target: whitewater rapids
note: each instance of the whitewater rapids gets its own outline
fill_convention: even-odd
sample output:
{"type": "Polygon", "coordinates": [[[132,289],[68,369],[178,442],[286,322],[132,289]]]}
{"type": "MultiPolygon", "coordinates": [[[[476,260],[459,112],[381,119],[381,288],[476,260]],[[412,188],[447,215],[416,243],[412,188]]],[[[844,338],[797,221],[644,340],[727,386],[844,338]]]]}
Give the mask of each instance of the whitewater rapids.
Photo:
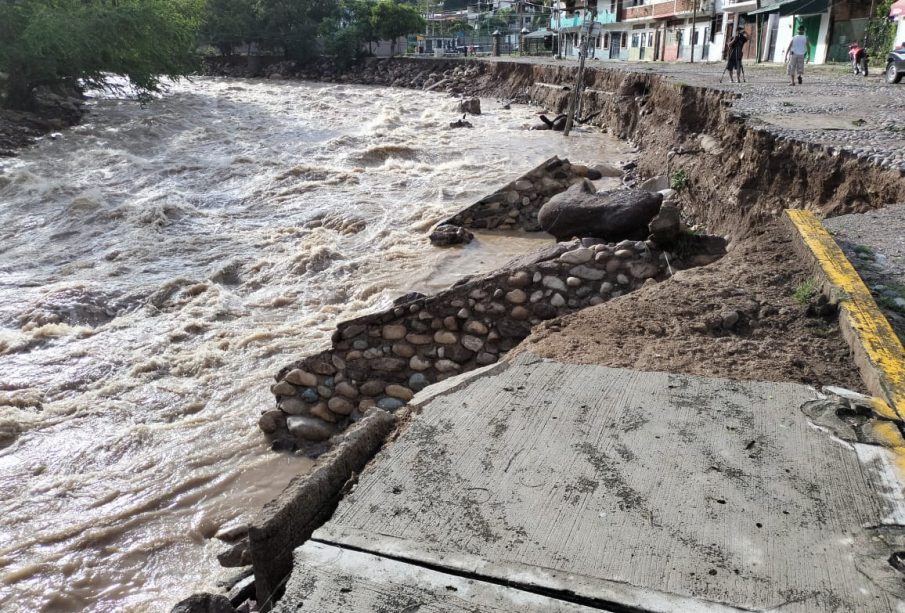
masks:
{"type": "Polygon", "coordinates": [[[456,117],[456,102],[441,93],[287,82],[198,79],[175,85],[169,93],[145,107],[125,99],[95,98],[83,124],[0,163],[0,513],[0,603],[9,611],[163,611],[193,591],[210,588],[221,572],[215,557],[226,546],[210,537],[222,523],[248,516],[312,464],[309,459],[271,453],[255,422],[272,401],[268,388],[278,367],[327,346],[335,322],[388,306],[395,297],[411,291],[434,292],[466,275],[493,269],[511,257],[546,243],[545,237],[481,235],[465,249],[433,249],[425,238],[431,226],[553,155],[587,163],[619,160],[625,147],[604,135],[580,131],[566,140],[559,133],[527,131],[540,109],[515,105],[511,111],[488,99],[472,130],[446,128],[456,117]]]}

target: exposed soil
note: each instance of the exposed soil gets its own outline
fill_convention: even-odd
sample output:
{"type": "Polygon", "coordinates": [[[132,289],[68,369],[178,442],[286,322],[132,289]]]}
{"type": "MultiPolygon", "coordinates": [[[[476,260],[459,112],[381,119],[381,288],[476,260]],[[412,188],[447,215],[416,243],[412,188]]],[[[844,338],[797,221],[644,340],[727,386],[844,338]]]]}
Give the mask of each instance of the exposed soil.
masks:
{"type": "Polygon", "coordinates": [[[787,230],[776,221],[735,242],[730,253],[718,262],[705,267],[680,272],[665,282],[650,285],[617,299],[541,325],[510,355],[525,351],[566,362],[752,380],[793,381],[816,385],[836,385],[860,391],[865,390],[834,317],[824,318],[807,315],[808,308],[792,297],[797,286],[811,274],[795,256],[787,230]],[[740,319],[731,329],[725,329],[723,321],[731,322],[734,311],[740,319]]]}

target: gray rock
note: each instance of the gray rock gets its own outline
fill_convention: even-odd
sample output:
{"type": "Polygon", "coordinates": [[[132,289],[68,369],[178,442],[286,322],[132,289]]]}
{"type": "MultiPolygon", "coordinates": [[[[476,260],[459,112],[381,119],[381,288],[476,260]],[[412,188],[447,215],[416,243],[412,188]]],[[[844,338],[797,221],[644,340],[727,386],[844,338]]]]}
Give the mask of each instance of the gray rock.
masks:
{"type": "Polygon", "coordinates": [[[528,272],[524,271],[519,271],[509,277],[508,282],[511,287],[515,288],[519,288],[526,287],[531,284],[531,276],[528,272]]]}
{"type": "Polygon", "coordinates": [[[721,327],[726,330],[729,330],[735,327],[738,323],[740,319],[740,315],[738,311],[732,310],[721,312],[720,316],[721,320],[721,327]]]}
{"type": "Polygon", "coordinates": [[[194,594],[176,604],[171,610],[171,613],[236,613],[236,609],[233,607],[228,598],[222,595],[217,595],[206,593],[194,594]]]}
{"type": "Polygon", "coordinates": [[[456,345],[450,345],[442,347],[443,357],[458,363],[464,363],[471,359],[474,356],[474,352],[457,343],[456,345]]]}
{"type": "Polygon", "coordinates": [[[372,370],[392,372],[402,370],[406,365],[406,361],[396,358],[385,357],[373,360],[370,364],[372,370]]]}
{"type": "Polygon", "coordinates": [[[593,237],[615,240],[627,238],[641,238],[647,235],[648,225],[658,212],[662,201],[662,195],[639,190],[620,190],[597,193],[592,183],[583,180],[550,199],[539,211],[538,220],[542,228],[560,240],[566,240],[575,237],[593,237]]]}
{"type": "Polygon", "coordinates": [[[426,370],[431,367],[431,362],[427,359],[417,355],[415,355],[410,359],[409,363],[409,367],[413,370],[418,371],[422,371],[426,370]]]}
{"type": "Polygon", "coordinates": [[[482,352],[477,355],[476,362],[481,365],[487,365],[495,363],[498,359],[496,355],[488,352],[482,352]]]}
{"type": "Polygon", "coordinates": [[[623,170],[613,165],[606,163],[601,163],[592,167],[592,169],[598,172],[603,177],[617,178],[622,177],[624,173],[623,170]]]}
{"type": "Polygon", "coordinates": [[[262,414],[258,423],[260,429],[267,434],[274,434],[280,427],[285,425],[285,415],[280,410],[269,410],[262,414]]]}
{"type": "Polygon", "coordinates": [[[474,237],[471,232],[462,227],[449,224],[441,224],[434,229],[429,238],[432,244],[436,246],[446,246],[470,243],[474,237]]]}
{"type": "Polygon", "coordinates": [[[500,336],[506,338],[525,338],[530,332],[530,325],[525,322],[512,320],[513,319],[503,318],[497,322],[496,329],[500,336]]]}
{"type": "Polygon", "coordinates": [[[383,410],[392,412],[397,410],[406,404],[405,401],[395,398],[389,397],[385,397],[380,399],[377,403],[377,407],[383,410]]]}
{"type": "Polygon", "coordinates": [[[292,416],[287,419],[287,426],[290,432],[295,436],[302,439],[315,442],[327,440],[334,434],[335,430],[334,426],[318,418],[305,416],[292,416]]]}
{"type": "Polygon", "coordinates": [[[462,100],[459,104],[459,112],[466,113],[474,115],[481,115],[481,106],[480,99],[476,98],[472,98],[470,99],[462,100]]]}
{"type": "Polygon", "coordinates": [[[523,304],[527,299],[527,295],[523,290],[519,289],[514,289],[506,294],[505,298],[509,302],[515,304],[523,304]]]}
{"type": "MultiPolygon", "coordinates": [[[[294,369],[285,376],[284,380],[295,385],[314,387],[318,384],[318,380],[315,375],[299,369],[294,369]]],[[[363,341],[365,349],[367,347],[367,343],[363,341]]]]}
{"type": "Polygon", "coordinates": [[[316,390],[312,388],[305,388],[300,396],[302,400],[308,403],[313,403],[319,401],[319,396],[316,390]]]}
{"type": "Polygon", "coordinates": [[[550,304],[544,302],[540,302],[532,305],[531,310],[535,316],[542,320],[554,319],[558,314],[557,309],[550,304]]]}
{"type": "Polygon", "coordinates": [[[561,291],[566,291],[566,285],[560,278],[552,276],[545,276],[543,279],[542,284],[546,287],[554,290],[561,291]]]}
{"type": "Polygon", "coordinates": [[[480,338],[476,336],[468,335],[464,335],[461,339],[461,344],[467,349],[474,352],[479,351],[483,347],[484,341],[480,338]]]}
{"type": "Polygon", "coordinates": [[[461,369],[460,365],[456,363],[451,360],[445,359],[440,359],[434,365],[437,371],[443,373],[453,372],[461,369]]]}
{"type": "Polygon", "coordinates": [[[661,190],[668,189],[670,186],[668,177],[661,175],[647,179],[638,186],[641,190],[653,192],[657,192],[661,190]]]}
{"type": "Polygon", "coordinates": [[[421,373],[413,373],[408,380],[409,388],[416,392],[421,390],[430,385],[430,381],[428,380],[426,376],[421,373]]]}
{"type": "Polygon", "coordinates": [[[658,213],[650,222],[648,226],[650,235],[649,238],[659,245],[670,245],[678,236],[681,229],[681,218],[679,209],[673,205],[663,204],[658,213]]]}
{"type": "Polygon", "coordinates": [[[294,397],[292,398],[284,398],[280,400],[280,407],[285,414],[294,415],[300,415],[307,412],[308,406],[303,400],[294,397]]]}
{"type": "Polygon", "coordinates": [[[330,399],[327,405],[331,412],[341,415],[349,415],[355,407],[347,398],[337,396],[330,399]]]}
{"type": "Polygon", "coordinates": [[[569,274],[575,277],[586,280],[599,280],[604,278],[606,274],[605,270],[603,270],[584,265],[580,265],[570,269],[569,274]]]}
{"type": "Polygon", "coordinates": [[[593,250],[588,248],[583,247],[563,253],[560,257],[560,261],[570,264],[584,264],[588,262],[593,258],[594,254],[593,250]]]}

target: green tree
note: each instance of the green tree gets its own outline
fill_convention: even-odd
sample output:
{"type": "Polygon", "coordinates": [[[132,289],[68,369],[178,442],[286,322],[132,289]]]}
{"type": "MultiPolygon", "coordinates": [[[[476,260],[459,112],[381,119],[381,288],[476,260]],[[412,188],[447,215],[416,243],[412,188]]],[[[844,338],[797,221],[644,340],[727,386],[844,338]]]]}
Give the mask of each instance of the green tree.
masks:
{"type": "Polygon", "coordinates": [[[257,42],[260,37],[260,29],[255,7],[254,0],[207,0],[201,35],[205,42],[218,48],[222,55],[230,56],[234,47],[253,42],[257,42]]]}
{"type": "Polygon", "coordinates": [[[895,33],[895,24],[889,20],[889,14],[894,0],[879,0],[874,13],[869,20],[865,33],[865,45],[871,58],[883,65],[887,54],[893,48],[895,33]]]}
{"type": "Polygon", "coordinates": [[[261,24],[261,42],[267,47],[273,50],[281,50],[287,59],[303,62],[315,59],[319,52],[319,37],[323,23],[329,19],[336,19],[339,14],[339,0],[256,0],[255,9],[261,24]]]}
{"type": "Polygon", "coordinates": [[[1,103],[5,106],[26,109],[33,106],[36,87],[64,84],[75,86],[109,86],[111,74],[125,77],[141,92],[158,91],[161,77],[185,76],[198,67],[195,50],[203,0],[0,0],[0,74],[1,103]]]}
{"type": "Polygon", "coordinates": [[[370,19],[375,0],[342,0],[338,14],[323,21],[321,25],[320,32],[323,53],[339,68],[344,69],[362,55],[364,46],[378,40],[370,19]]]}
{"type": "Polygon", "coordinates": [[[396,39],[401,36],[424,31],[425,21],[420,12],[415,7],[405,4],[401,4],[392,0],[381,0],[373,6],[371,22],[375,32],[379,38],[391,40],[391,55],[395,55],[396,39]]]}

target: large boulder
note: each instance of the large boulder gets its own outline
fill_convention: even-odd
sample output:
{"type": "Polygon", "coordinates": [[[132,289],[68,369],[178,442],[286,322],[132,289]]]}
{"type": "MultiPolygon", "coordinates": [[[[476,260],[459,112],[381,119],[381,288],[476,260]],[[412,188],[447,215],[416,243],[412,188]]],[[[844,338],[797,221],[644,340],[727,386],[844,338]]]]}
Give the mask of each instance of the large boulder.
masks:
{"type": "Polygon", "coordinates": [[[648,225],[660,210],[662,195],[639,190],[622,190],[598,192],[590,181],[584,180],[575,184],[565,191],[551,198],[539,211],[538,220],[541,228],[561,241],[573,238],[595,237],[609,240],[642,239],[648,235],[648,225]]]}
{"type": "Polygon", "coordinates": [[[475,115],[481,115],[481,106],[480,99],[476,98],[471,98],[464,100],[460,101],[459,106],[459,112],[475,115]]]}

